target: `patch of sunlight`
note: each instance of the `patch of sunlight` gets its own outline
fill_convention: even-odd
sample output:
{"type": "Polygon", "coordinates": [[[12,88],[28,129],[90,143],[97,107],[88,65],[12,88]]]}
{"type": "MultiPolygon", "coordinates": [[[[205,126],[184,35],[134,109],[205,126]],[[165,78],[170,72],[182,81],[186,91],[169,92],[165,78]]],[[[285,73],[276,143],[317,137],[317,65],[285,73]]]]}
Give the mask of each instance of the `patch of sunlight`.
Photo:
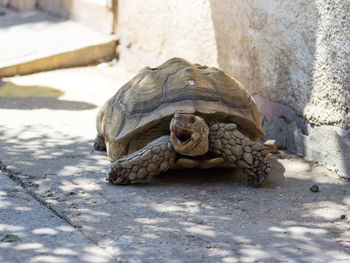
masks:
{"type": "Polygon", "coordinates": [[[308,234],[319,235],[324,235],[328,233],[328,231],[324,229],[318,228],[310,228],[302,226],[293,226],[291,227],[282,228],[278,227],[269,227],[268,230],[271,231],[280,233],[284,233],[288,232],[288,233],[292,238],[299,239],[308,240],[311,238],[307,237],[308,234]]]}
{"type": "Polygon", "coordinates": [[[345,197],[343,200],[343,204],[346,205],[350,205],[350,197],[345,197]]]}
{"type": "Polygon", "coordinates": [[[163,218],[138,218],[134,219],[134,221],[142,224],[153,224],[166,223],[170,220],[163,218]]]}
{"type": "Polygon", "coordinates": [[[32,231],[32,233],[42,235],[56,235],[57,233],[57,231],[53,229],[49,228],[38,228],[40,229],[36,229],[32,231]]]}
{"type": "Polygon", "coordinates": [[[246,256],[244,256],[241,257],[241,262],[248,262],[255,261],[253,262],[259,261],[263,261],[264,258],[269,258],[269,254],[266,252],[262,250],[255,248],[244,248],[239,251],[246,256]]]}
{"type": "Polygon", "coordinates": [[[209,237],[216,237],[216,235],[214,231],[207,226],[201,225],[197,225],[193,226],[185,228],[185,230],[193,234],[197,234],[209,237]]]}
{"type": "Polygon", "coordinates": [[[67,225],[63,225],[56,228],[59,230],[65,232],[73,232],[76,230],[72,227],[67,225]]]}
{"type": "MultiPolygon", "coordinates": [[[[64,192],[71,192],[78,189],[81,190],[88,192],[91,191],[97,191],[101,190],[101,186],[97,184],[95,180],[84,178],[78,178],[80,179],[75,179],[71,182],[67,180],[63,180],[61,181],[61,185],[58,187],[64,192]]],[[[75,174],[73,171],[69,176],[71,176],[75,174]]]]}
{"type": "Polygon", "coordinates": [[[94,210],[85,208],[86,209],[79,209],[79,212],[82,213],[83,216],[87,216],[87,214],[93,215],[107,217],[112,215],[109,213],[98,210],[94,210]]]}
{"type": "Polygon", "coordinates": [[[153,205],[153,209],[159,212],[185,212],[194,214],[195,213],[200,213],[199,202],[185,202],[181,204],[183,205],[175,205],[171,203],[167,202],[160,204],[155,204],[153,205]]]}
{"type": "Polygon", "coordinates": [[[297,237],[299,236],[303,236],[309,233],[311,234],[318,235],[323,235],[328,233],[329,232],[325,229],[319,228],[311,228],[300,226],[296,226],[288,228],[288,231],[291,232],[292,236],[294,236],[293,235],[297,237]]]}
{"type": "Polygon", "coordinates": [[[61,96],[65,93],[63,91],[47,86],[36,86],[38,85],[28,86],[18,85],[12,82],[5,82],[1,83],[0,81],[0,97],[13,98],[28,98],[32,97],[41,98],[56,98],[61,96]]]}
{"type": "Polygon", "coordinates": [[[24,228],[20,226],[17,226],[5,224],[0,224],[0,231],[6,232],[4,231],[11,232],[24,230],[24,228]]]}
{"type": "Polygon", "coordinates": [[[223,262],[228,263],[235,263],[239,262],[238,259],[234,258],[236,257],[228,256],[230,257],[226,257],[222,259],[223,262]]]}
{"type": "MultiPolygon", "coordinates": [[[[207,254],[211,256],[209,257],[219,257],[224,258],[233,257],[233,255],[229,248],[228,249],[224,249],[219,246],[221,245],[212,244],[214,245],[208,245],[206,246],[207,250],[207,254]]],[[[222,259],[224,263],[225,262],[228,262],[226,261],[224,261],[224,259],[222,259]]],[[[231,261],[227,261],[229,262],[231,262],[231,261]]]]}
{"type": "Polygon", "coordinates": [[[312,214],[324,219],[329,220],[335,220],[339,218],[341,214],[347,213],[346,212],[348,208],[346,206],[337,204],[337,203],[329,201],[323,201],[318,203],[316,208],[314,203],[309,203],[305,205],[312,213],[312,214]]]}
{"type": "Polygon", "coordinates": [[[70,255],[75,256],[73,255],[78,255],[78,253],[68,248],[56,248],[53,252],[54,254],[61,255],[70,255]]]}
{"type": "Polygon", "coordinates": [[[142,237],[149,239],[155,239],[159,238],[159,235],[151,233],[146,233],[148,234],[143,234],[142,237]]]}
{"type": "Polygon", "coordinates": [[[1,201],[0,199],[0,208],[5,208],[13,206],[12,205],[12,203],[7,201],[1,201]]]}
{"type": "Polygon", "coordinates": [[[350,255],[347,253],[343,251],[338,250],[334,250],[332,251],[326,251],[325,253],[335,260],[335,261],[340,262],[350,262],[350,255]]]}
{"type": "Polygon", "coordinates": [[[110,262],[111,260],[107,254],[103,254],[100,252],[104,252],[102,249],[96,246],[89,246],[85,248],[84,247],[84,251],[88,253],[85,253],[82,257],[84,261],[89,262],[99,263],[100,262],[110,262]]]}
{"type": "Polygon", "coordinates": [[[56,205],[60,203],[56,200],[50,199],[45,202],[49,203],[47,204],[56,205]]]}
{"type": "Polygon", "coordinates": [[[40,243],[23,243],[21,244],[20,244],[16,246],[16,250],[30,250],[39,249],[43,247],[44,246],[40,243]]]}
{"type": "Polygon", "coordinates": [[[345,213],[345,209],[343,209],[339,207],[328,207],[326,208],[317,208],[312,210],[313,214],[318,216],[327,220],[335,220],[339,218],[341,214],[345,213]]]}
{"type": "Polygon", "coordinates": [[[67,262],[67,260],[66,258],[53,256],[47,255],[42,255],[38,256],[31,258],[30,262],[36,263],[34,262],[46,263],[44,262],[53,263],[60,263],[67,262]]]}
{"type": "Polygon", "coordinates": [[[105,251],[111,255],[112,255],[116,256],[121,254],[121,250],[119,248],[116,240],[106,239],[104,239],[98,242],[98,246],[102,247],[105,251]]]}
{"type": "Polygon", "coordinates": [[[15,210],[20,211],[31,211],[32,209],[28,207],[15,207],[15,210]]]}
{"type": "Polygon", "coordinates": [[[273,227],[269,227],[268,230],[274,232],[282,232],[286,231],[285,228],[283,228],[272,226],[273,227]]]}

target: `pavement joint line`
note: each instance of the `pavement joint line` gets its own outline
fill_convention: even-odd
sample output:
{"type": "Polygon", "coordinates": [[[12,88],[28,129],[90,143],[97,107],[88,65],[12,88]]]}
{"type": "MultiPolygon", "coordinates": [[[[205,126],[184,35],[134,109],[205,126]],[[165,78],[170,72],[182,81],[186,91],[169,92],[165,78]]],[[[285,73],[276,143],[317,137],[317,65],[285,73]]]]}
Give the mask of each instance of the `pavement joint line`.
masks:
{"type": "Polygon", "coordinates": [[[72,223],[68,218],[62,215],[54,208],[44,200],[37,196],[37,194],[29,189],[28,188],[16,174],[27,175],[23,173],[18,173],[10,169],[8,169],[6,165],[0,160],[0,172],[4,173],[5,175],[18,185],[29,195],[36,201],[41,205],[45,207],[52,213],[56,216],[63,220],[63,221],[71,226],[77,231],[94,244],[102,249],[108,254],[112,257],[113,261],[120,263],[117,258],[116,258],[103,247],[98,244],[99,243],[95,241],[82,231],[81,230],[81,226],[77,226],[72,223]]]}

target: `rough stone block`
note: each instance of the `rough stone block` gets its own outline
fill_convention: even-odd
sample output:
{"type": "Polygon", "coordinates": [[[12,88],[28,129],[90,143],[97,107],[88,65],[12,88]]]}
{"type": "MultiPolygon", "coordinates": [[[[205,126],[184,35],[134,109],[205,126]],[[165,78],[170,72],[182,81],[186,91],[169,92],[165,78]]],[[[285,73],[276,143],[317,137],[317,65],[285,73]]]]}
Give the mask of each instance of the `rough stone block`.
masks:
{"type": "Polygon", "coordinates": [[[265,138],[280,138],[281,140],[276,142],[285,144],[285,148],[298,155],[303,157],[307,160],[311,161],[315,161],[325,166],[329,169],[335,172],[340,176],[344,178],[350,179],[350,137],[349,133],[337,127],[324,125],[322,126],[317,126],[310,129],[305,135],[295,121],[290,122],[284,118],[279,118],[277,117],[270,121],[265,120],[263,128],[266,134],[265,138]],[[283,122],[284,130],[283,136],[280,136],[281,132],[279,128],[283,122]]]}
{"type": "Polygon", "coordinates": [[[270,153],[276,153],[278,151],[278,147],[276,143],[276,140],[268,140],[264,142],[264,144],[267,149],[270,153]]]}
{"type": "Polygon", "coordinates": [[[20,12],[33,10],[35,8],[36,4],[36,0],[11,0],[10,3],[10,7],[20,12]]]}

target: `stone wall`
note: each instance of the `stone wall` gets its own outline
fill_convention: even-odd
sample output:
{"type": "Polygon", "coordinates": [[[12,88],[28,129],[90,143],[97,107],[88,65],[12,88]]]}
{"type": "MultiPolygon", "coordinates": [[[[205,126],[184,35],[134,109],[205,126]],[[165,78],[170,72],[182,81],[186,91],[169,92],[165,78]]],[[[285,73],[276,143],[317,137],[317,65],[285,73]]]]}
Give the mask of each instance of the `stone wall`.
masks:
{"type": "Polygon", "coordinates": [[[188,1],[156,0],[151,2],[143,0],[118,0],[118,24],[117,31],[121,41],[120,52],[121,59],[133,60],[139,64],[155,65],[170,57],[179,56],[194,62],[218,67],[237,78],[256,96],[260,110],[263,116],[266,138],[276,138],[280,147],[288,149],[311,160],[320,162],[344,177],[350,177],[350,58],[350,9],[350,0],[295,0],[291,1],[277,0],[249,0],[245,1],[233,0],[200,0],[188,1]]]}
{"type": "MultiPolygon", "coordinates": [[[[141,0],[118,0],[118,21],[117,32],[121,39],[123,46],[133,50],[137,45],[143,52],[152,54],[154,58],[143,56],[138,53],[140,57],[135,60],[145,59],[139,63],[157,63],[171,57],[182,57],[190,61],[217,66],[217,49],[214,26],[212,22],[210,2],[201,0],[191,0],[193,1],[181,0],[174,1],[168,0],[155,0],[151,1],[141,0]]],[[[123,56],[123,51],[119,53],[123,56]]]]}

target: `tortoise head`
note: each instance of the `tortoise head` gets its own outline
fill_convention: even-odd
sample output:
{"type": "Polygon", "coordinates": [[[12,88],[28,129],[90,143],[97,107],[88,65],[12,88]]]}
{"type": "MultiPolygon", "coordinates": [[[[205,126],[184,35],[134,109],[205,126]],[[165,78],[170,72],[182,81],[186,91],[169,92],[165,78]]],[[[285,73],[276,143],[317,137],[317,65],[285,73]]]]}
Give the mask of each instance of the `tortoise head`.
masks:
{"type": "Polygon", "coordinates": [[[204,155],[208,150],[209,145],[208,138],[209,130],[208,126],[204,120],[200,117],[192,114],[179,113],[175,113],[170,123],[171,139],[172,144],[176,152],[184,155],[191,156],[197,156],[204,155]]]}

